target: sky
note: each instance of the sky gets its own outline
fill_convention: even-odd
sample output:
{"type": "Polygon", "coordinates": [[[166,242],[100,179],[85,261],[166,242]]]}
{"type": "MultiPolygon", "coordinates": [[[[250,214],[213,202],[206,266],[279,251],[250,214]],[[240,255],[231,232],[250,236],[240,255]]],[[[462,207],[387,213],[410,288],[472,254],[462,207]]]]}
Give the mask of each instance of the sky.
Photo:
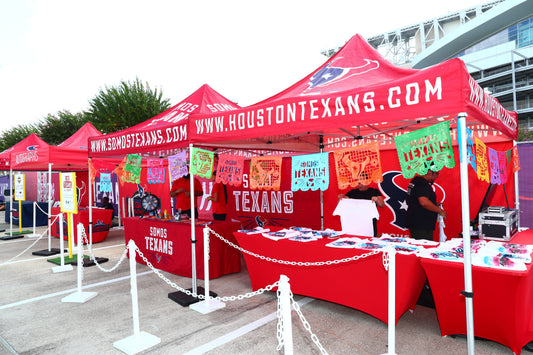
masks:
{"type": "Polygon", "coordinates": [[[89,1],[55,0],[26,0],[20,1],[0,0],[0,133],[21,124],[36,124],[49,114],[65,111],[75,113],[87,110],[89,101],[107,87],[118,86],[121,81],[140,81],[162,92],[173,106],[206,83],[224,96],[242,106],[248,106],[274,95],[311,73],[328,59],[320,51],[341,46],[356,33],[366,38],[487,2],[478,0],[453,0],[430,2],[426,0],[382,1],[329,0],[325,1],[307,0],[191,0],[187,1],[167,0],[93,0],[89,1]]]}

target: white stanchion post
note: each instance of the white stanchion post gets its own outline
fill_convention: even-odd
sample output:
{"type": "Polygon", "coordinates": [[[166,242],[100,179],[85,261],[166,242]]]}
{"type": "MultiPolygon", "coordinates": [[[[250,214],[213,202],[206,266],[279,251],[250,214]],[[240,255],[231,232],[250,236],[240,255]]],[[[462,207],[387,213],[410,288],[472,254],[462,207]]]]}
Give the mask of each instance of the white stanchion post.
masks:
{"type": "Polygon", "coordinates": [[[33,203],[33,237],[37,236],[36,233],[36,209],[37,203],[35,200],[33,203]]]}
{"type": "Polygon", "coordinates": [[[134,334],[128,337],[113,343],[114,347],[128,354],[136,354],[160,343],[160,338],[143,331],[140,331],[139,321],[138,302],[136,271],[136,246],[133,240],[131,238],[128,244],[129,251],[130,269],[131,276],[130,279],[132,302],[133,322],[134,334]]]}
{"type": "Polygon", "coordinates": [[[396,312],[395,301],[396,287],[395,283],[396,271],[396,252],[394,246],[388,246],[386,251],[388,256],[388,354],[395,354],[395,330],[396,312]]]}
{"type": "Polygon", "coordinates": [[[293,355],[293,346],[292,325],[291,308],[290,291],[289,278],[285,275],[280,275],[279,286],[278,286],[280,293],[280,309],[283,327],[282,336],[283,336],[284,354],[289,355],[293,355]]]}
{"type": "Polygon", "coordinates": [[[204,244],[203,248],[204,254],[204,280],[205,300],[192,304],[188,307],[199,312],[203,314],[206,314],[211,312],[225,307],[225,303],[215,299],[210,299],[209,276],[209,228],[205,226],[203,230],[204,238],[204,244]]]}
{"type": "Polygon", "coordinates": [[[10,169],[10,182],[9,186],[10,206],[9,210],[10,218],[10,230],[9,235],[11,236],[13,235],[12,231],[13,221],[13,200],[14,202],[13,193],[13,188],[12,184],[13,180],[13,172],[11,168],[10,169]]]}
{"type": "Polygon", "coordinates": [[[57,266],[51,269],[55,273],[67,271],[71,271],[73,270],[73,266],[69,264],[65,266],[64,259],[65,255],[64,250],[64,238],[63,223],[64,225],[63,218],[63,214],[61,211],[59,214],[59,228],[60,250],[60,258],[61,262],[60,266],[57,266]]]}
{"type": "Polygon", "coordinates": [[[77,291],[69,296],[62,298],[62,302],[84,303],[89,300],[95,297],[98,294],[95,292],[85,292],[82,290],[83,270],[83,239],[84,227],[82,223],[79,223],[77,227],[77,277],[77,291]]]}

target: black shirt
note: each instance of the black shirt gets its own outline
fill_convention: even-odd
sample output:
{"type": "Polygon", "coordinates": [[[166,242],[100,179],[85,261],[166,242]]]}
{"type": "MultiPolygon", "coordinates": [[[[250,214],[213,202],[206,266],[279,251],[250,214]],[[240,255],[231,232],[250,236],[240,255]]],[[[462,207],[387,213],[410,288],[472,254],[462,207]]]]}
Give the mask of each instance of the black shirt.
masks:
{"type": "Polygon", "coordinates": [[[406,214],[406,225],[408,229],[434,231],[438,213],[430,211],[420,205],[418,198],[421,197],[426,197],[433,203],[437,205],[436,193],[434,191],[430,183],[426,179],[421,176],[415,176],[409,184],[407,193],[408,199],[408,208],[406,214]]]}

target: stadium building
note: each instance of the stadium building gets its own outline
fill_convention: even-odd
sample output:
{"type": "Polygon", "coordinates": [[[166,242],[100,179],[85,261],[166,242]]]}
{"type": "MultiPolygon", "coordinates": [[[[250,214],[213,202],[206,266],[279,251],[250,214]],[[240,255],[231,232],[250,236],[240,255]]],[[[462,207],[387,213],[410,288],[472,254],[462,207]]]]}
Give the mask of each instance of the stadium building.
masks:
{"type": "MultiPolygon", "coordinates": [[[[484,3],[477,6],[449,13],[443,16],[370,37],[366,40],[385,57],[396,65],[421,69],[431,66],[451,58],[458,57],[464,61],[470,73],[485,90],[489,92],[507,109],[518,112],[519,128],[533,130],[533,0],[497,0],[484,3]]],[[[332,56],[339,48],[322,51],[325,56],[332,56]]]]}

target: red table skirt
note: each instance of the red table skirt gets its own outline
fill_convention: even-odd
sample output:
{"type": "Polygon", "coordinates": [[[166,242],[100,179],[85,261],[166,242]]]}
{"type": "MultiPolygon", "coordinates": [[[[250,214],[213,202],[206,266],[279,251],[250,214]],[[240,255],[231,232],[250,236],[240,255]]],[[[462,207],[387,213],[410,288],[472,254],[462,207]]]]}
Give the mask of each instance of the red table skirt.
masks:
{"type": "MultiPolygon", "coordinates": [[[[383,265],[383,254],[381,253],[355,261],[333,265],[315,266],[294,266],[270,262],[244,253],[245,259],[253,289],[257,290],[276,282],[282,274],[288,276],[292,292],[296,294],[314,297],[351,307],[367,313],[387,323],[388,319],[388,274],[383,265]]],[[[334,240],[326,239],[309,242],[300,242],[285,240],[274,241],[259,235],[248,235],[237,232],[235,234],[241,248],[263,256],[285,261],[306,262],[333,261],[367,253],[363,250],[326,247],[325,244],[334,240]]],[[[417,256],[413,255],[397,254],[397,263],[396,284],[397,288],[396,299],[396,322],[409,309],[413,309],[425,282],[426,278],[417,256]]]]}
{"type": "MultiPolygon", "coordinates": [[[[183,222],[165,221],[134,217],[124,218],[124,228],[126,245],[132,238],[142,253],[153,266],[161,270],[185,277],[192,277],[191,225],[183,222]]],[[[222,241],[211,233],[210,238],[209,278],[213,279],[228,274],[240,271],[240,252],[222,241]]],[[[195,226],[196,243],[195,244],[197,278],[204,279],[203,226],[195,226]]],[[[234,242],[233,232],[240,227],[237,223],[214,221],[208,226],[227,240],[234,242]]],[[[136,261],[145,264],[141,257],[137,256],[136,261]]]]}
{"type": "MultiPolygon", "coordinates": [[[[484,267],[472,266],[474,332],[476,336],[495,341],[509,347],[515,354],[519,354],[523,346],[533,340],[533,276],[530,264],[527,271],[520,271],[502,270],[484,267]]],[[[462,263],[428,259],[421,259],[426,274],[433,293],[437,314],[442,335],[467,334],[466,323],[466,306],[465,299],[460,292],[465,289],[464,280],[464,268],[462,263]]],[[[533,244],[533,231],[518,233],[510,242],[525,244],[533,244]]]]}
{"type": "MultiPolygon", "coordinates": [[[[92,241],[95,243],[105,240],[109,232],[113,215],[113,211],[109,209],[93,208],[92,213],[93,224],[92,231],[92,241]]],[[[77,245],[77,227],[80,222],[84,225],[87,241],[89,238],[89,209],[78,209],[78,213],[73,215],[73,240],[77,245]]],[[[59,219],[55,220],[53,219],[54,223],[52,223],[51,230],[51,235],[60,238],[59,219]]],[[[68,241],[68,235],[67,214],[63,212],[63,239],[68,241]]],[[[60,212],[60,208],[55,207],[51,209],[52,215],[58,215],[60,212]]]]}

